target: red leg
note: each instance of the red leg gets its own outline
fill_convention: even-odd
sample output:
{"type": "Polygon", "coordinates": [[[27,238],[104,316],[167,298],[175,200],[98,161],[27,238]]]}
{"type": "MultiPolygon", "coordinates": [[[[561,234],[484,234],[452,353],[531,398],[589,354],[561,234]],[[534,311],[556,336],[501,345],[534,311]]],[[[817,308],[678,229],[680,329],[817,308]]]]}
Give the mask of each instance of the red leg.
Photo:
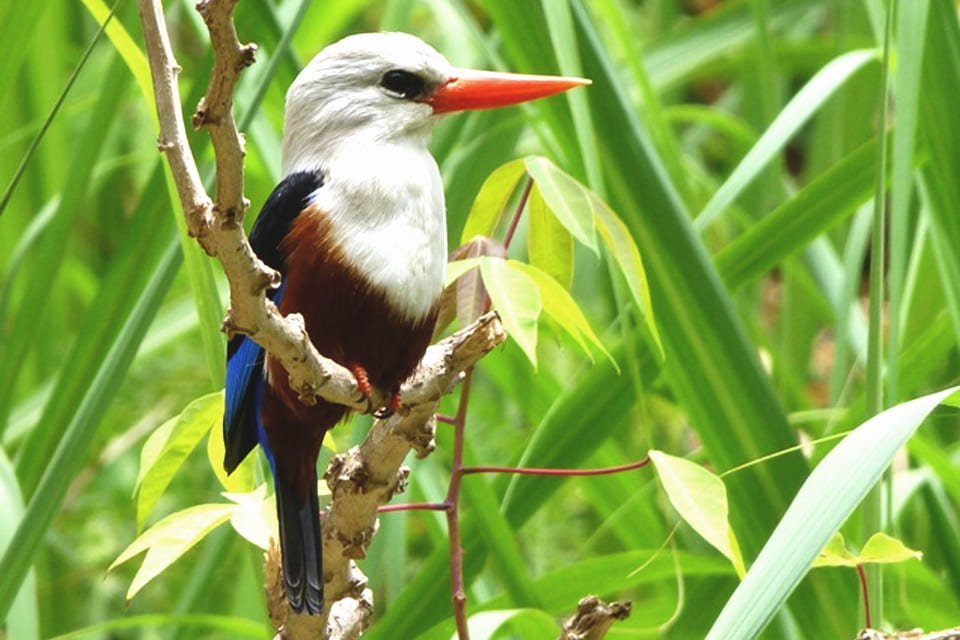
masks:
{"type": "Polygon", "coordinates": [[[354,376],[356,380],[358,389],[363,396],[369,400],[372,395],[372,388],[365,368],[358,364],[349,364],[348,368],[354,376]]]}

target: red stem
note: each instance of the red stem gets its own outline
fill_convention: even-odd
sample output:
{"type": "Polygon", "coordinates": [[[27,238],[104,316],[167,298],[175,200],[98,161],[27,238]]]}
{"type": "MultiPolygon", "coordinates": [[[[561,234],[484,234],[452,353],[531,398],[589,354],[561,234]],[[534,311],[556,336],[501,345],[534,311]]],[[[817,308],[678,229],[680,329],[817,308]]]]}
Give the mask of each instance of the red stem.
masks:
{"type": "Polygon", "coordinates": [[[645,457],[641,460],[628,464],[612,467],[589,469],[543,468],[526,468],[491,466],[483,466],[467,467],[462,469],[462,474],[489,473],[506,473],[524,475],[547,476],[597,476],[617,473],[639,469],[649,464],[649,458],[645,457]]]}
{"type": "Polygon", "coordinates": [[[445,502],[447,506],[446,513],[450,543],[450,571],[453,605],[459,640],[469,640],[466,606],[467,599],[464,587],[463,574],[463,553],[459,525],[459,491],[463,473],[463,457],[465,425],[473,372],[472,366],[465,372],[458,409],[454,422],[454,436],[451,480],[445,502]]]}
{"type": "Polygon", "coordinates": [[[871,614],[869,600],[869,592],[867,578],[862,564],[857,564],[856,568],[862,592],[864,605],[865,621],[865,626],[868,628],[872,628],[871,614]]]}
{"type": "Polygon", "coordinates": [[[436,421],[447,424],[455,424],[455,417],[444,414],[437,413],[435,415],[436,421]]]}
{"type": "Polygon", "coordinates": [[[513,238],[533,187],[533,180],[528,175],[524,188],[517,205],[516,211],[504,238],[504,250],[508,249],[513,238]]]}

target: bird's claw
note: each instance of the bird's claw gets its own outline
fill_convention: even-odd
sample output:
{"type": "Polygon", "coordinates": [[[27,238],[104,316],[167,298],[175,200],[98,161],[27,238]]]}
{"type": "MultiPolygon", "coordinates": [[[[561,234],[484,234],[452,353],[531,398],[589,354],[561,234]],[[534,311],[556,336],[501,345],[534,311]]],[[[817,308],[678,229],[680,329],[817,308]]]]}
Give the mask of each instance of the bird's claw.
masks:
{"type": "Polygon", "coordinates": [[[386,419],[394,415],[401,407],[401,401],[399,391],[392,394],[389,404],[386,406],[379,408],[373,412],[373,416],[378,419],[386,419]]]}
{"type": "MultiPolygon", "coordinates": [[[[366,370],[363,366],[354,363],[349,365],[348,368],[355,377],[358,389],[363,399],[367,400],[368,410],[373,409],[373,388],[369,380],[368,374],[366,370]]],[[[399,391],[392,394],[389,404],[378,408],[372,411],[372,415],[378,419],[385,419],[391,417],[400,408],[401,404],[399,391]]]]}

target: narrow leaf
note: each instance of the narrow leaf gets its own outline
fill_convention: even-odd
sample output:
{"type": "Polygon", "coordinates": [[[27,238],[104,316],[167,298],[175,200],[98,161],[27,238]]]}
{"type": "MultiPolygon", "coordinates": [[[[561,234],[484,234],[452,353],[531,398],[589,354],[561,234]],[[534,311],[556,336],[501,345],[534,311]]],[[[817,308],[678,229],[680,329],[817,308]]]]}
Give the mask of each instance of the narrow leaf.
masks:
{"type": "Polygon", "coordinates": [[[878,58],[878,52],[875,48],[847,52],[836,58],[822,68],[788,103],[730,175],[695,220],[696,229],[702,230],[717,218],[756,177],[761,174],[775,156],[821,106],[845,84],[855,73],[878,58]]]}
{"type": "Polygon", "coordinates": [[[516,159],[501,166],[488,176],[481,188],[472,206],[461,235],[461,244],[465,244],[476,236],[493,236],[502,216],[505,207],[525,170],[523,159],[516,159]]]}
{"type": "Polygon", "coordinates": [[[158,455],[154,453],[157,445],[148,440],[147,446],[150,450],[147,460],[149,467],[140,470],[141,480],[138,486],[137,515],[138,528],[142,528],[151,511],[179,468],[205,435],[222,421],[223,407],[223,392],[219,391],[201,397],[190,403],[177,418],[171,429],[167,423],[160,428],[165,433],[170,430],[158,455]]]}
{"type": "Polygon", "coordinates": [[[518,270],[509,268],[504,260],[486,257],[481,259],[480,267],[484,284],[508,334],[514,339],[524,352],[534,367],[536,367],[537,324],[542,308],[539,292],[535,283],[525,274],[518,270]]]}
{"type": "Polygon", "coordinates": [[[596,213],[596,222],[602,239],[619,267],[634,301],[644,318],[645,323],[661,357],[664,357],[664,350],[654,316],[648,281],[646,275],[638,248],[625,224],[607,204],[591,193],[596,213]]]}
{"type": "Polygon", "coordinates": [[[530,193],[526,210],[528,221],[527,243],[529,260],[532,265],[545,272],[565,288],[570,289],[573,280],[574,252],[573,237],[559,222],[546,205],[538,186],[534,185],[530,193]]]}
{"type": "Polygon", "coordinates": [[[544,312],[556,322],[558,326],[570,335],[587,355],[593,360],[591,346],[601,352],[619,370],[618,365],[593,331],[579,306],[567,291],[549,275],[532,265],[509,259],[507,267],[521,271],[532,280],[538,289],[544,312]]]}
{"type": "Polygon", "coordinates": [[[538,156],[531,156],[524,159],[526,168],[538,187],[545,203],[563,226],[581,243],[588,247],[596,254],[598,250],[596,239],[594,213],[589,190],[567,174],[546,158],[538,156]]]}
{"type": "Polygon", "coordinates": [[[218,526],[227,520],[236,509],[235,505],[219,504],[202,504],[168,515],[133,541],[109,567],[109,571],[144,551],[147,553],[126,594],[127,601],[131,600],[148,582],[161,573],[176,560],[218,526]]]}
{"type": "Polygon", "coordinates": [[[731,561],[738,575],[742,577],[746,572],[741,552],[729,522],[727,492],[722,480],[717,476],[699,465],[682,458],[672,456],[652,449],[649,456],[656,469],[662,485],[671,503],[681,517],[702,537],[731,561]]]}
{"type": "Polygon", "coordinates": [[[744,579],[730,598],[708,634],[707,640],[736,640],[756,637],[772,618],[809,569],[813,561],[835,533],[876,483],[898,450],[937,406],[960,387],[953,387],[891,407],[866,421],[846,437],[823,459],[806,480],[744,579]]]}

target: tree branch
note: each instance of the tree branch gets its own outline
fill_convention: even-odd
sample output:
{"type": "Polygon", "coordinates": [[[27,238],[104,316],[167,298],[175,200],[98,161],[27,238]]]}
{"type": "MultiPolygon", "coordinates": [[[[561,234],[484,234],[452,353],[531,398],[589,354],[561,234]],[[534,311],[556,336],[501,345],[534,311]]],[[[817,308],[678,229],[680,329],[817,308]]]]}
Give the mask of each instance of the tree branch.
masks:
{"type": "Polygon", "coordinates": [[[626,619],[631,614],[631,602],[615,602],[608,604],[600,600],[597,596],[589,595],[579,601],[576,614],[565,623],[559,640],[600,640],[605,637],[608,631],[614,622],[626,619]]]}

